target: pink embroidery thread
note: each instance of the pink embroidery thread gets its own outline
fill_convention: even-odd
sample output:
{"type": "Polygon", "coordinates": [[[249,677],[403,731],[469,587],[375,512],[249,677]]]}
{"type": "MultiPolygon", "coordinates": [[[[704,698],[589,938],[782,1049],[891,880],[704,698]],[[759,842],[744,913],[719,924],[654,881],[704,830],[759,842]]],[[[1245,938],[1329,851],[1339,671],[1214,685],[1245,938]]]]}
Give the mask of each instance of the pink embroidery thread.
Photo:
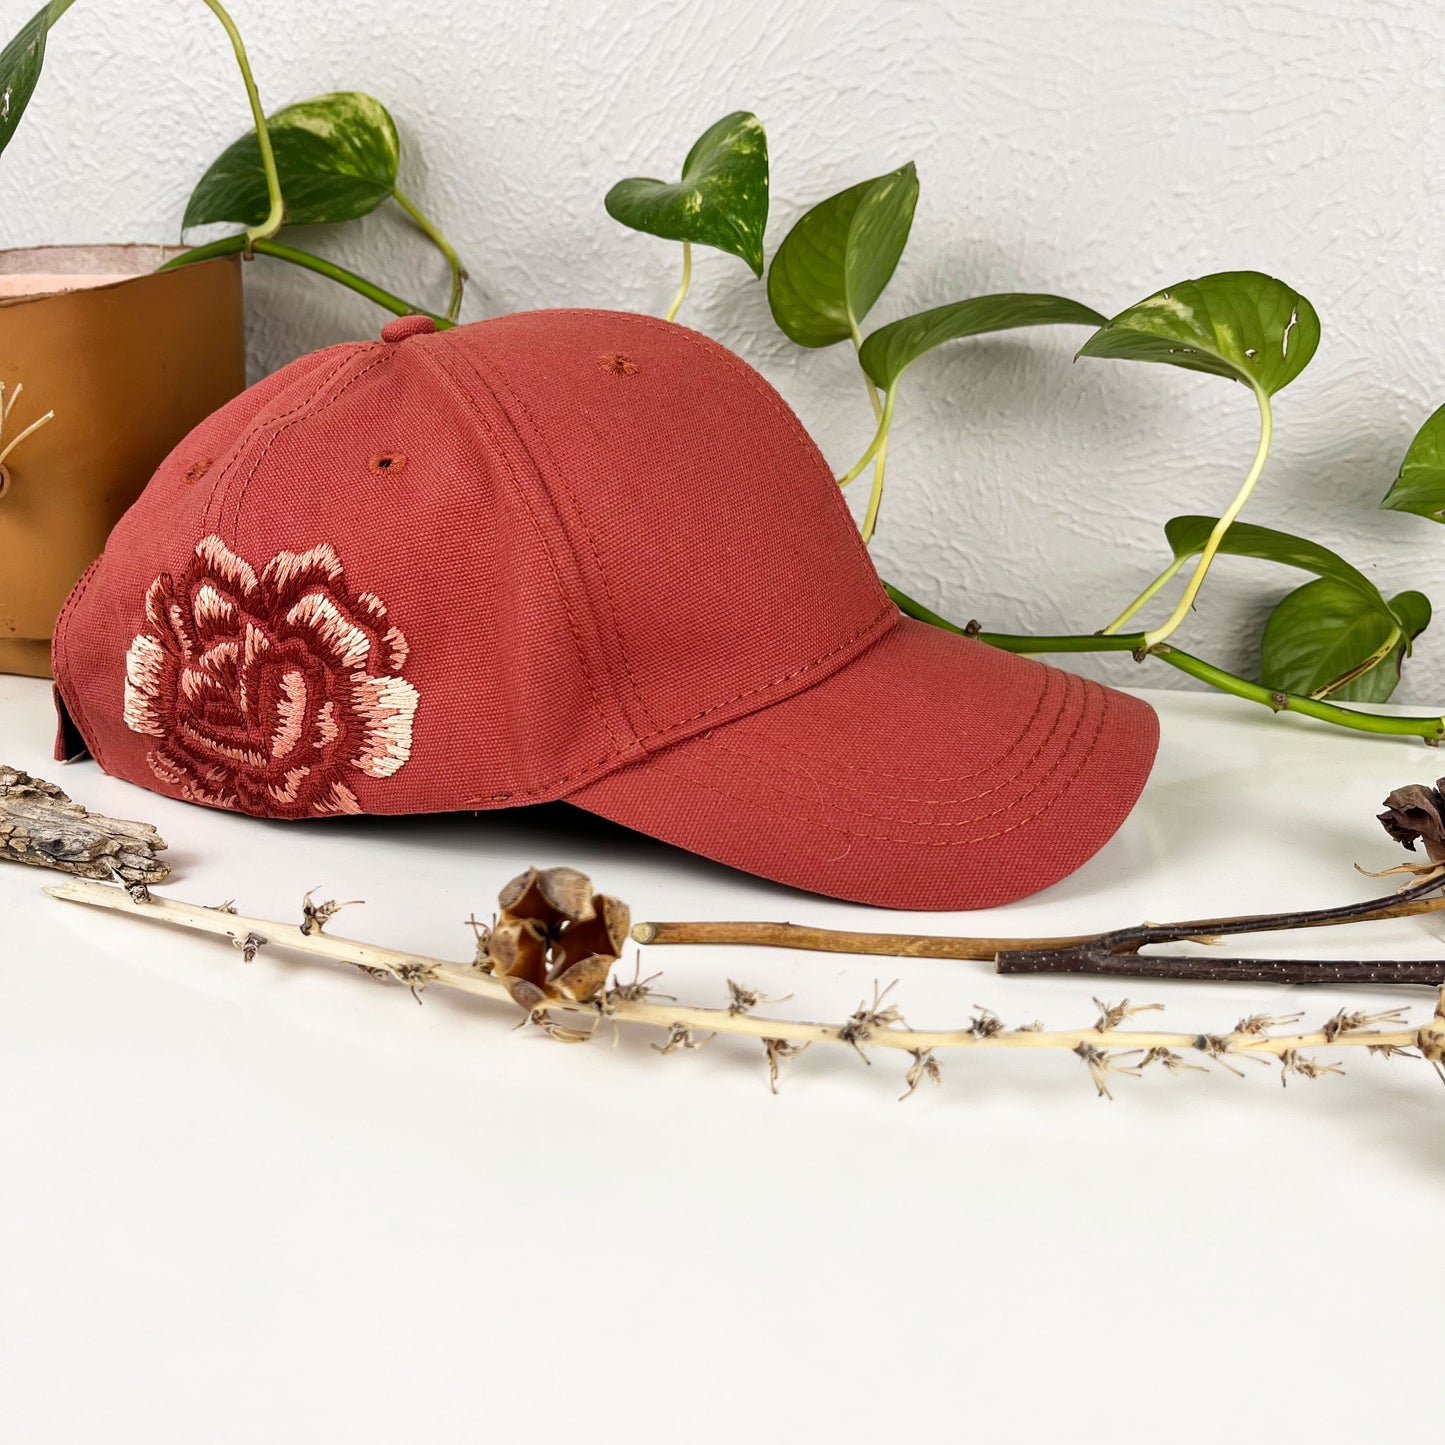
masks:
{"type": "Polygon", "coordinates": [[[192,801],[268,816],[293,817],[360,812],[360,805],[346,778],[351,772],[378,779],[392,777],[410,757],[418,690],[400,675],[409,655],[405,639],[375,594],[349,592],[339,557],[326,543],[302,553],[280,552],[258,573],[214,535],[201,540],[184,574],[158,576],[146,595],[147,631],[137,634],[127,654],[123,720],[132,731],[159,741],[147,758],[153,773],[192,801]]]}

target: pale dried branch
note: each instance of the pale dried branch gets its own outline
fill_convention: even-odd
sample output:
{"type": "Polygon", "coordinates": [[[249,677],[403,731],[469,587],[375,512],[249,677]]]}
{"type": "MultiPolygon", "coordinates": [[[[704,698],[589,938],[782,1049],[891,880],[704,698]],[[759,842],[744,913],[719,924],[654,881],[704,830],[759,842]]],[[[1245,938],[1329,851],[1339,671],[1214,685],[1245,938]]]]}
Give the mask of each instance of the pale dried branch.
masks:
{"type": "MultiPolygon", "coordinates": [[[[1312,1050],[1358,1048],[1386,1057],[1423,1057],[1445,1078],[1445,988],[1432,1019],[1422,1027],[1411,1027],[1400,1011],[1335,1015],[1317,1030],[1273,1032],[1279,1020],[1254,1015],[1242,1020],[1235,1032],[1218,1034],[1085,1026],[1059,1030],[1004,1027],[990,1010],[981,1009],[960,1028],[925,1030],[908,1027],[897,1004],[888,1001],[894,985],[879,989],[840,1024],[764,1018],[722,1007],[698,1007],[670,1001],[651,993],[652,979],[635,978],[631,984],[608,984],[590,999],[548,998],[536,1020],[554,1036],[578,1042],[603,1018],[664,1031],[660,1053],[694,1049],[713,1035],[739,1035],[759,1040],[767,1052],[771,1082],[776,1088],[778,1063],[814,1043],[846,1045],[868,1061],[864,1049],[891,1048],[911,1055],[910,1083],[933,1077],[934,1052],[946,1049],[1038,1049],[1074,1051],[1085,1062],[1100,1094],[1108,1097],[1110,1076],[1136,1076],[1156,1062],[1172,1073],[1202,1067],[1188,1058],[1215,1059],[1238,1074],[1234,1060],[1277,1061],[1284,1076],[1318,1077],[1339,1071],[1339,1064],[1315,1061],[1312,1050]],[[569,1015],[580,1023],[577,1029],[559,1020],[569,1015]]],[[[157,898],[137,904],[120,888],[79,880],[47,890],[56,898],[129,913],[171,926],[228,937],[242,949],[251,934],[283,948],[386,974],[416,987],[425,982],[462,991],[509,1008],[517,1007],[506,980],[477,970],[474,964],[421,957],[288,924],[157,898]]]]}

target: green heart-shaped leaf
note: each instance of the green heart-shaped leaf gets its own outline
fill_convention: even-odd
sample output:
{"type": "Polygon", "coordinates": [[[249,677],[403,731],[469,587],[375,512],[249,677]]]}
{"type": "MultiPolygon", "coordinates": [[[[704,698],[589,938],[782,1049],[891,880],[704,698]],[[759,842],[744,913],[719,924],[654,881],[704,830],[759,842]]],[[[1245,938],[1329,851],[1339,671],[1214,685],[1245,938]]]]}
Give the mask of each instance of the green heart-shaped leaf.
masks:
{"type": "Polygon", "coordinates": [[[612,187],[603,202],[609,215],[630,228],[667,239],[705,245],[742,258],[760,278],[763,273],[763,242],[769,203],[769,172],[766,136],[761,122],[751,112],[736,112],[715,123],[697,140],[684,161],[681,181],[671,183],[649,178],[626,178],[612,187]]]}
{"type": "MultiPolygon", "coordinates": [[[[394,122],[385,107],[371,96],[353,91],[319,96],[284,108],[266,119],[289,224],[317,224],[339,222],[363,216],[394,194],[399,160],[399,142],[394,122]]],[[[266,219],[270,206],[257,136],[254,128],[232,144],[214,161],[192,193],[183,220],[183,234],[195,227],[225,222],[251,227],[266,219]]]]}
{"type": "MultiPolygon", "coordinates": [[[[1266,527],[1236,521],[1227,531],[1218,549],[1220,553],[1274,562],[1330,578],[1357,591],[1388,619],[1392,615],[1389,604],[1374,583],[1336,553],[1318,543],[1266,527]]],[[[1186,515],[1170,519],[1165,526],[1166,539],[1176,560],[1181,560],[1201,552],[1218,519],[1204,516],[1186,515]]]]}
{"type": "Polygon", "coordinates": [[[1380,504],[1381,508],[1413,513],[1438,522],[1445,521],[1445,407],[1441,407],[1428,418],[1410,444],[1395,481],[1380,504]]]}
{"type": "Polygon", "coordinates": [[[888,391],[909,366],[926,353],[950,340],[1028,327],[1056,324],[1099,326],[1105,319],[1101,314],[1077,302],[1050,294],[1009,293],[971,298],[938,307],[889,323],[871,334],[861,348],[860,363],[877,386],[888,391]]]}
{"type": "Polygon", "coordinates": [[[1386,702],[1397,687],[1406,645],[1423,631],[1431,619],[1430,601],[1420,592],[1404,592],[1389,600],[1390,616],[1384,614],[1351,584],[1326,576],[1306,584],[1287,595],[1273,611],[1265,627],[1261,645],[1261,678],[1266,687],[1307,696],[1326,696],[1343,702],[1386,702]],[[1397,637],[1387,653],[1364,671],[1367,663],[1391,642],[1392,634],[1397,637]]]}
{"type": "Polygon", "coordinates": [[[1320,332],[1318,317],[1308,300],[1285,284],[1257,271],[1220,273],[1180,283],[1154,294],[1111,319],[1079,350],[1079,356],[1158,362],[1237,379],[1272,397],[1303,371],[1317,348],[1320,332]]]}
{"type": "Polygon", "coordinates": [[[31,17],[0,53],[0,154],[7,147],[31,98],[43,67],[48,31],[72,4],[74,0],[52,0],[31,17]]]}
{"type": "Polygon", "coordinates": [[[807,347],[823,347],[853,337],[893,275],[907,241],[919,192],[915,166],[911,161],[898,170],[851,187],[808,211],[791,229],[775,255],[768,272],[768,299],[776,323],[794,342],[807,347]]]}

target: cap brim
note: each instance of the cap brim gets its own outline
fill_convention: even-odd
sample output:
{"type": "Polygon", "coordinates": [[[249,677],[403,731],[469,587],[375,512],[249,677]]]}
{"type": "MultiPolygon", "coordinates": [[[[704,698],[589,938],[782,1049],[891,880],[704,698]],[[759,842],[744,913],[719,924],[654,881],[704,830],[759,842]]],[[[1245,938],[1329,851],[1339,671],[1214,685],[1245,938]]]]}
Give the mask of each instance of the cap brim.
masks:
{"type": "Polygon", "coordinates": [[[1146,703],[1049,666],[904,618],[867,651],[809,689],[667,748],[591,783],[568,798],[580,807],[719,862],[806,890],[873,905],[910,910],[972,909],[999,905],[1041,890],[1077,869],[1111,837],[1134,805],[1147,779],[1157,747],[1158,719],[1146,703]]]}

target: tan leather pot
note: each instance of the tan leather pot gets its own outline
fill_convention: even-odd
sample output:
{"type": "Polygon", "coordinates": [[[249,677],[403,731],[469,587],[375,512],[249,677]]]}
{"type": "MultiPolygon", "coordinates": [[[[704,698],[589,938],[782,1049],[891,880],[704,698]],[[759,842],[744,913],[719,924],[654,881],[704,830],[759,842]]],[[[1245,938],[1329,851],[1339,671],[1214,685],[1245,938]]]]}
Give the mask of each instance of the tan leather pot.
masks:
{"type": "Polygon", "coordinates": [[[110,529],[140,492],[164,456],[191,428],[245,386],[240,259],[226,257],[160,274],[155,269],[179,249],[154,246],[50,247],[0,252],[0,377],[7,405],[23,385],[5,421],[0,449],[49,410],[55,417],[19,443],[6,460],[0,479],[0,671],[46,677],[50,671],[50,637],[59,610],[78,577],[101,550],[110,529]]]}

